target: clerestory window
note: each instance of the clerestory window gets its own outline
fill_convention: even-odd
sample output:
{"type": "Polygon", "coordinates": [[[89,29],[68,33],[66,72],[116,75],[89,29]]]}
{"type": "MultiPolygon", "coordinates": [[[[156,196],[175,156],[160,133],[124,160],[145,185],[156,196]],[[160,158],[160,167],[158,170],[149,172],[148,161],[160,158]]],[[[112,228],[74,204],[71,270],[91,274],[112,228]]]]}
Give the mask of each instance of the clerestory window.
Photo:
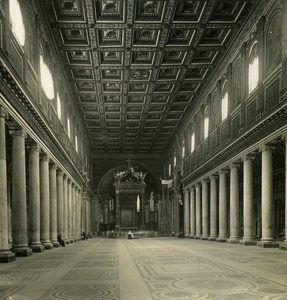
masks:
{"type": "Polygon", "coordinates": [[[258,44],[259,43],[255,42],[252,47],[250,51],[249,58],[248,80],[249,93],[250,93],[256,88],[258,84],[259,74],[259,65],[258,48],[258,44]]]}
{"type": "Polygon", "coordinates": [[[23,19],[20,6],[18,1],[16,0],[9,0],[9,8],[10,22],[12,30],[12,31],[17,39],[21,46],[24,46],[25,42],[25,29],[23,21],[23,19]]]}

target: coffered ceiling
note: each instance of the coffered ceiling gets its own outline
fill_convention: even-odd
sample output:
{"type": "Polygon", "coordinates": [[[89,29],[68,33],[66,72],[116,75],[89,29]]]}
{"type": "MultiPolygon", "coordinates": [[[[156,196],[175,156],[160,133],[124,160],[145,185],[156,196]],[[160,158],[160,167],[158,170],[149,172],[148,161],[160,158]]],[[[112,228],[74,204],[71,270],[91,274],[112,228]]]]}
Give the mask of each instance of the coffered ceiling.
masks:
{"type": "Polygon", "coordinates": [[[165,0],[161,1],[111,0],[42,0],[41,5],[51,30],[73,92],[79,102],[95,152],[122,152],[159,153],[164,151],[174,135],[179,125],[187,115],[230,45],[255,5],[259,1],[187,1],[165,0]]]}

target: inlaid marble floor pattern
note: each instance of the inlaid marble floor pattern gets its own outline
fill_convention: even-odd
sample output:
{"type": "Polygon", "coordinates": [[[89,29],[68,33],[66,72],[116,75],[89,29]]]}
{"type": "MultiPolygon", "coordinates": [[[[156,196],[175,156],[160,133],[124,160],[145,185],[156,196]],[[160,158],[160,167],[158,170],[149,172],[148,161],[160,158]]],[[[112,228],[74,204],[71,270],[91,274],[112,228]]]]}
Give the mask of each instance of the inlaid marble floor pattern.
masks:
{"type": "Polygon", "coordinates": [[[40,253],[35,253],[29,257],[17,258],[15,262],[0,265],[0,300],[52,300],[56,299],[69,300],[150,300],[223,299],[287,299],[287,252],[276,249],[264,249],[252,246],[248,247],[197,240],[169,238],[157,238],[130,240],[119,239],[94,238],[87,241],[82,241],[62,247],[40,253]]]}

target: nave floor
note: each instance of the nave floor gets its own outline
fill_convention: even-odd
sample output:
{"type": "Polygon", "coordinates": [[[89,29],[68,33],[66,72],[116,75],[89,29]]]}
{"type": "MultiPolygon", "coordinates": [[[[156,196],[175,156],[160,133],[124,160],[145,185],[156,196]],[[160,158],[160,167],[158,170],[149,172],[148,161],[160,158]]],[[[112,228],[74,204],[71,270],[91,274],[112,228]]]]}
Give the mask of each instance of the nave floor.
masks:
{"type": "Polygon", "coordinates": [[[52,250],[47,250],[43,253],[34,253],[31,257],[18,258],[12,263],[0,265],[0,299],[15,300],[52,300],[57,299],[74,300],[159,300],[166,299],[175,300],[198,299],[241,299],[287,299],[287,251],[281,251],[277,249],[265,249],[252,246],[247,247],[239,245],[218,243],[198,240],[170,238],[157,238],[130,240],[122,239],[94,238],[87,241],[82,241],[52,250]]]}

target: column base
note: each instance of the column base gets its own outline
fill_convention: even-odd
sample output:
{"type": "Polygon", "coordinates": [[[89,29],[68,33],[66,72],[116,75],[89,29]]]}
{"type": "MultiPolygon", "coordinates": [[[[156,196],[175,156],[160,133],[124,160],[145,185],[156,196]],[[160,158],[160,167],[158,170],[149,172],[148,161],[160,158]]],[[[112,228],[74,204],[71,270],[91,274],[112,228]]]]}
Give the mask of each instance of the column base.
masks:
{"type": "Polygon", "coordinates": [[[40,253],[44,251],[45,249],[43,245],[39,243],[40,244],[32,244],[28,246],[32,249],[32,251],[36,253],[40,253]]]}
{"type": "Polygon", "coordinates": [[[70,240],[68,239],[64,239],[66,245],[69,244],[70,244],[70,240]]]}
{"type": "Polygon", "coordinates": [[[240,243],[239,241],[240,245],[249,246],[254,246],[258,243],[256,241],[251,239],[249,240],[243,240],[245,239],[241,240],[240,243]]]}
{"type": "Polygon", "coordinates": [[[267,248],[277,248],[279,247],[279,243],[273,240],[271,240],[267,241],[263,240],[258,242],[257,241],[257,245],[258,247],[267,248]]]}
{"type": "Polygon", "coordinates": [[[195,235],[190,235],[189,237],[190,239],[194,239],[195,237],[195,235]]]}
{"type": "Polygon", "coordinates": [[[197,234],[193,237],[196,239],[200,239],[201,237],[202,236],[197,234]]]}
{"type": "Polygon", "coordinates": [[[24,257],[31,256],[32,254],[32,249],[29,248],[25,246],[23,247],[12,247],[12,249],[11,249],[14,254],[15,252],[15,256],[18,257],[24,257]]]}
{"type": "Polygon", "coordinates": [[[184,236],[185,238],[189,238],[189,233],[185,233],[184,236]]]}
{"type": "Polygon", "coordinates": [[[227,239],[226,237],[218,237],[216,240],[216,242],[223,243],[224,243],[228,240],[227,239]]]}
{"type": "Polygon", "coordinates": [[[16,260],[16,258],[15,253],[10,252],[6,251],[8,252],[6,252],[1,253],[0,251],[0,263],[8,263],[16,260]]]}
{"type": "Polygon", "coordinates": [[[203,240],[208,240],[208,235],[202,235],[200,239],[203,240]]]}
{"type": "Polygon", "coordinates": [[[279,249],[282,250],[283,250],[287,251],[287,241],[285,241],[279,245],[279,249]]]}
{"type": "Polygon", "coordinates": [[[209,236],[208,241],[216,241],[217,238],[215,237],[210,237],[209,236]]]}
{"type": "Polygon", "coordinates": [[[49,242],[45,242],[47,243],[42,243],[42,245],[43,245],[45,250],[52,250],[53,248],[53,244],[49,242]]]}
{"type": "Polygon", "coordinates": [[[239,238],[229,238],[229,240],[228,238],[226,242],[230,244],[239,244],[240,241],[239,238]]]}
{"type": "Polygon", "coordinates": [[[72,239],[68,240],[71,242],[69,243],[74,243],[74,240],[72,239]]]}
{"type": "Polygon", "coordinates": [[[58,241],[52,241],[53,247],[58,248],[56,247],[60,247],[60,245],[58,241]]]}

